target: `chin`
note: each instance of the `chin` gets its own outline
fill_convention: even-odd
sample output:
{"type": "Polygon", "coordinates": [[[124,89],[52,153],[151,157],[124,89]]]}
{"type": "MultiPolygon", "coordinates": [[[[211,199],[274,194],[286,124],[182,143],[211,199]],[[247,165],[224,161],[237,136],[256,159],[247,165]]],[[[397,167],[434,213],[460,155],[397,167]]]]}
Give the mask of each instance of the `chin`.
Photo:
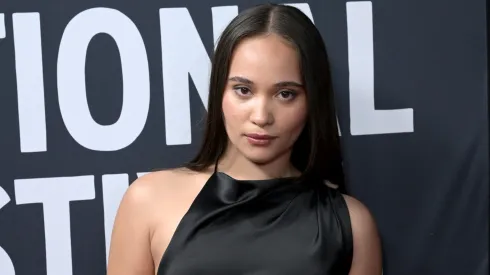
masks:
{"type": "Polygon", "coordinates": [[[277,158],[277,154],[275,154],[269,150],[259,150],[255,152],[251,152],[250,150],[248,151],[242,151],[243,156],[250,161],[257,164],[266,164],[270,162],[271,162],[277,158]]]}
{"type": "Polygon", "coordinates": [[[273,159],[274,158],[257,157],[247,157],[246,155],[246,158],[251,162],[260,165],[264,165],[271,162],[273,159]]]}

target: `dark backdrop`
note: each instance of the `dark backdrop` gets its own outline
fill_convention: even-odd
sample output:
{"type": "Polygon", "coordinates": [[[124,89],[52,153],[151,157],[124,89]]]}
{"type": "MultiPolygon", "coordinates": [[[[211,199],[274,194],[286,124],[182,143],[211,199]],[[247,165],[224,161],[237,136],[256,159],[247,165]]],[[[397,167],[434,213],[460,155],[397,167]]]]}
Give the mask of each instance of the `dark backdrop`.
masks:
{"type": "MultiPolygon", "coordinates": [[[[115,212],[123,192],[136,177],[157,167],[167,168],[179,166],[194,154],[201,139],[207,96],[207,77],[215,40],[224,26],[238,11],[264,1],[173,0],[159,1],[98,0],[70,1],[0,0],[0,172],[0,275],[84,275],[105,273],[106,251],[115,212]]],[[[484,0],[375,0],[371,1],[315,0],[297,4],[310,16],[321,31],[330,53],[350,193],[365,203],[375,215],[383,241],[385,275],[488,275],[488,207],[489,161],[486,4],[484,0]]]]}

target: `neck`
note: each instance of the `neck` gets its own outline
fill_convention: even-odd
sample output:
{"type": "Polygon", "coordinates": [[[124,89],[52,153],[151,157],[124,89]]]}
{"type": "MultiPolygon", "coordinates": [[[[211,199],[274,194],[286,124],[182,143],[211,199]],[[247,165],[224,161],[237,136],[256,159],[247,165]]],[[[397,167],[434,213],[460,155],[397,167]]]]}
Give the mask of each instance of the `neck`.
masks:
{"type": "Polygon", "coordinates": [[[296,169],[293,166],[290,162],[290,158],[291,152],[288,152],[282,155],[270,162],[266,163],[255,163],[247,159],[240,153],[237,150],[229,148],[225,153],[218,163],[218,170],[224,172],[234,178],[241,180],[258,180],[299,176],[300,172],[296,169]]]}

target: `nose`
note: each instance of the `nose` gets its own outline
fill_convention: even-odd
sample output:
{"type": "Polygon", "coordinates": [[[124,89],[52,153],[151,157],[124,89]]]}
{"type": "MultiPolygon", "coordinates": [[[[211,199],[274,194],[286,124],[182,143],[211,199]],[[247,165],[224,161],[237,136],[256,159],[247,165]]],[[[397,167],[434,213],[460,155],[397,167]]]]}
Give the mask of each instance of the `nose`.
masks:
{"type": "Polygon", "coordinates": [[[253,110],[251,113],[250,119],[252,123],[260,127],[264,127],[273,123],[274,122],[274,118],[269,101],[265,98],[257,98],[257,99],[254,103],[253,110]]]}

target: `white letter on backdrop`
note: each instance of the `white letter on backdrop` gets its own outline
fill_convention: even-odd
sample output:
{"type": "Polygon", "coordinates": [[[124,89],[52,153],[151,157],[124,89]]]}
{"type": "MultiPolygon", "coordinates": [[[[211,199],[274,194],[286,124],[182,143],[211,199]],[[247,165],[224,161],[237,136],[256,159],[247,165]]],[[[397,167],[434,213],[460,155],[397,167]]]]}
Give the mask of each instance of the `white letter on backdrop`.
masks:
{"type": "Polygon", "coordinates": [[[94,176],[79,176],[77,177],[40,178],[28,179],[21,179],[15,180],[15,191],[16,201],[18,205],[27,204],[41,203],[43,208],[45,229],[46,255],[47,275],[55,275],[59,274],[72,275],[72,267],[71,233],[70,226],[70,201],[76,201],[91,200],[95,198],[94,176]]]}
{"type": "Polygon", "coordinates": [[[162,8],[160,11],[160,19],[162,54],[163,86],[164,90],[166,145],[191,144],[191,138],[190,111],[189,90],[189,74],[193,81],[203,104],[207,108],[208,94],[208,81],[211,64],[207,53],[202,41],[190,15],[186,8],[162,8]]]}
{"type": "Polygon", "coordinates": [[[217,43],[220,36],[226,27],[238,14],[238,6],[234,5],[236,6],[228,6],[212,7],[211,9],[212,13],[213,27],[213,36],[215,45],[215,47],[217,43]]]}
{"type": "Polygon", "coordinates": [[[373,26],[372,5],[371,1],[361,1],[357,2],[347,2],[348,57],[349,67],[349,71],[351,135],[367,135],[412,132],[414,131],[413,113],[413,109],[383,110],[375,110],[374,97],[374,73],[373,26]]]}
{"type": "Polygon", "coordinates": [[[283,5],[291,6],[295,7],[302,11],[305,15],[307,15],[312,22],[314,22],[314,20],[310,7],[308,3],[288,3],[283,5]]]}
{"type": "MultiPolygon", "coordinates": [[[[5,275],[15,275],[15,271],[13,263],[11,259],[4,249],[0,246],[0,274],[5,275]]],[[[0,189],[0,211],[9,201],[10,203],[10,198],[3,188],[1,186],[0,189]]],[[[1,33],[1,26],[0,28],[0,35],[1,33]]],[[[0,20],[1,22],[1,17],[0,20]]]]}
{"type": "Polygon", "coordinates": [[[124,194],[129,186],[127,174],[116,174],[112,175],[103,175],[102,178],[103,198],[104,212],[104,220],[106,251],[106,262],[107,264],[109,253],[113,226],[114,222],[119,206],[124,194]]]}
{"type": "MultiPolygon", "coordinates": [[[[189,88],[189,76],[191,77],[203,104],[206,109],[208,101],[208,88],[211,65],[210,59],[190,14],[186,8],[162,8],[160,12],[160,18],[162,53],[163,84],[164,90],[165,114],[166,144],[170,145],[191,144],[191,134],[189,88]]],[[[238,13],[238,8],[234,6],[212,7],[213,23],[213,37],[216,41],[225,27],[238,13]]]]}
{"type": "MultiPolygon", "coordinates": [[[[44,90],[41,35],[40,18],[39,13],[13,13],[13,26],[15,57],[17,89],[19,123],[20,145],[21,152],[41,152],[47,150],[44,90]]],[[[0,35],[2,34],[1,27],[0,28],[0,35]]]]}
{"type": "Polygon", "coordinates": [[[70,21],[65,30],[61,41],[58,60],[58,88],[60,109],[65,124],[72,137],[81,145],[89,149],[101,151],[115,151],[129,146],[141,133],[145,125],[149,109],[150,97],[150,86],[148,60],[144,42],[135,24],[126,16],[117,10],[106,8],[94,8],[82,12],[70,21]],[[123,102],[121,114],[119,120],[112,125],[106,126],[96,123],[91,116],[86,96],[85,73],[85,65],[88,45],[93,37],[101,32],[110,35],[115,41],[120,53],[123,78],[123,102]]]}

